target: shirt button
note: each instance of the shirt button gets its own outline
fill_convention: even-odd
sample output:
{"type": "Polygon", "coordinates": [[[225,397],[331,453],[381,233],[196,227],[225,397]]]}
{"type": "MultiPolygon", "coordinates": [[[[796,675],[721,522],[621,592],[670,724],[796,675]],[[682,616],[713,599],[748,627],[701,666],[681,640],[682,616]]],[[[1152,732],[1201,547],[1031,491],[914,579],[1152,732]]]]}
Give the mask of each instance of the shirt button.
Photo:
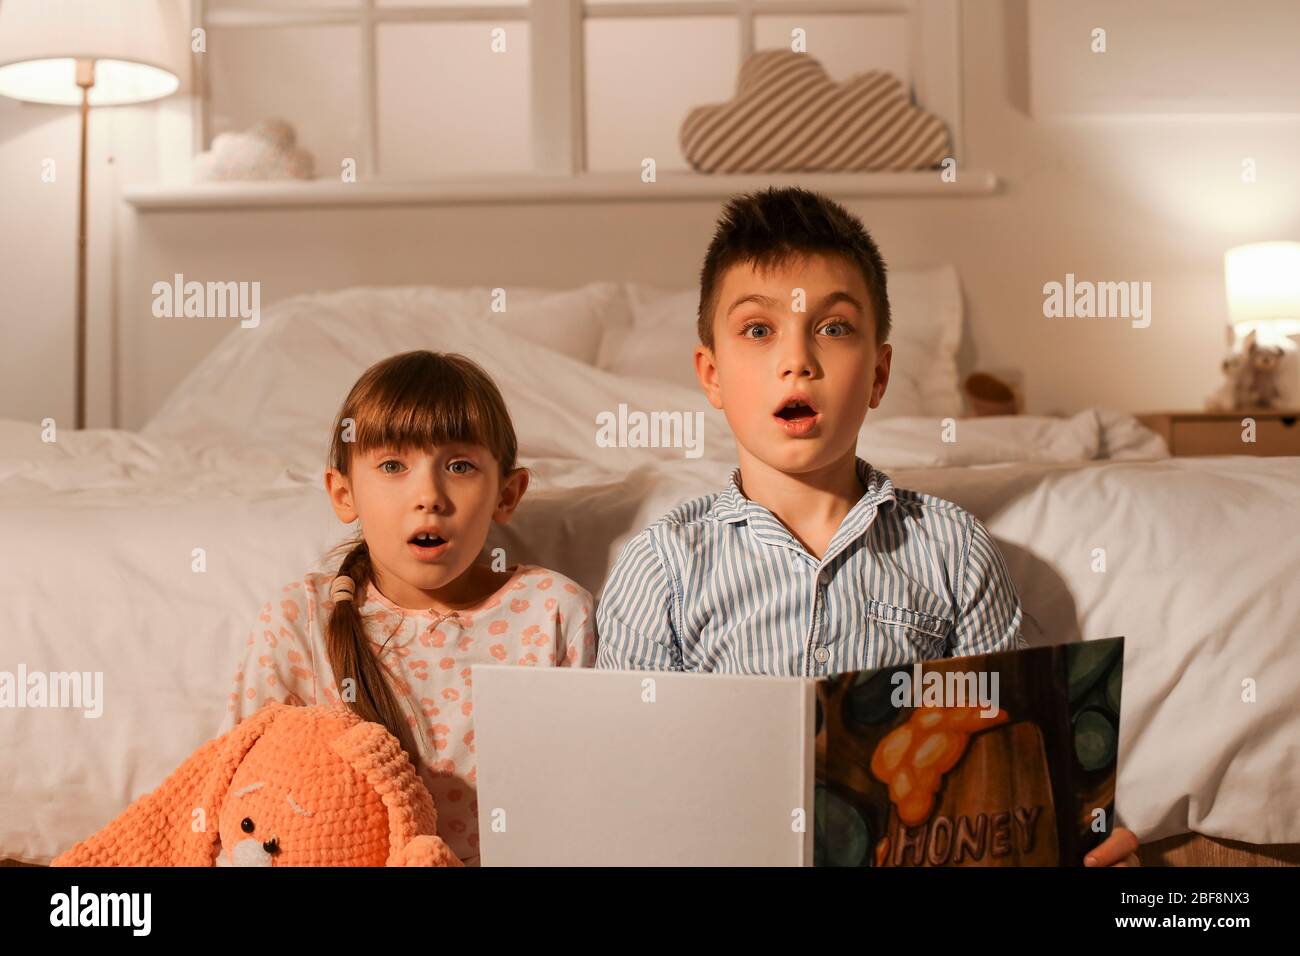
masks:
{"type": "Polygon", "coordinates": [[[830,651],[825,647],[819,647],[815,650],[814,655],[815,659],[820,663],[826,663],[830,657],[830,651]]]}
{"type": "Polygon", "coordinates": [[[828,585],[831,576],[829,570],[822,570],[819,575],[818,578],[820,585],[824,586],[828,585]]]}

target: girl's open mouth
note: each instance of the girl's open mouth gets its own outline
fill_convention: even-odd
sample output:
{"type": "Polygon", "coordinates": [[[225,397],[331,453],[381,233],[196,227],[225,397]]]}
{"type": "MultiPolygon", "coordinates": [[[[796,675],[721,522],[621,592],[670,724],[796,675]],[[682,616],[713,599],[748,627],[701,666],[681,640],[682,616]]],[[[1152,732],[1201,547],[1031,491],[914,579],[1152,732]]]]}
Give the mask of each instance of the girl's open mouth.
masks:
{"type": "Polygon", "coordinates": [[[449,542],[442,537],[425,533],[414,535],[408,542],[408,546],[417,559],[426,561],[438,558],[445,552],[449,542]]]}

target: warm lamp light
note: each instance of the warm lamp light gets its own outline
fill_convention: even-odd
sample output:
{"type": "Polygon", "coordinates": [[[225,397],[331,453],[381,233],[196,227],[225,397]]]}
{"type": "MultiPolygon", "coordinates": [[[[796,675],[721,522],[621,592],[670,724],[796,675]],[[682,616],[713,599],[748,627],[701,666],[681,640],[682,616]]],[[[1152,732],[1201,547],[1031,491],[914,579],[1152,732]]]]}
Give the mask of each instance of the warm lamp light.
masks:
{"type": "Polygon", "coordinates": [[[173,0],[0,0],[0,94],[31,103],[80,106],[81,130],[76,306],[76,428],[85,428],[86,336],[86,182],[88,108],[134,104],[169,96],[180,88],[188,55],[187,23],[181,5],[173,0]]]}
{"type": "Polygon", "coordinates": [[[1225,273],[1230,322],[1239,339],[1253,330],[1260,345],[1277,345],[1288,336],[1300,333],[1300,242],[1273,241],[1249,244],[1229,249],[1225,255],[1225,273]]]}

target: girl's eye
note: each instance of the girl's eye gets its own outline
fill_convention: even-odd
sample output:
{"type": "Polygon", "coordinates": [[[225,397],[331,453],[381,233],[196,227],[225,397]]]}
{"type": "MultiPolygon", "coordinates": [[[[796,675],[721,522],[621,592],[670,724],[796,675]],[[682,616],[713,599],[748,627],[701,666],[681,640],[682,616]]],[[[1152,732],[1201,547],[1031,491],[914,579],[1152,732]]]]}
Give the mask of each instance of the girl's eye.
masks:
{"type": "Polygon", "coordinates": [[[396,474],[400,472],[397,470],[391,470],[386,466],[395,465],[400,469],[404,467],[401,462],[389,458],[380,464],[380,469],[386,474],[396,474]]]}
{"type": "Polygon", "coordinates": [[[454,474],[466,474],[475,469],[474,464],[468,460],[464,459],[458,459],[449,463],[448,468],[452,470],[454,474]],[[457,470],[455,466],[462,465],[467,466],[462,470],[457,470]]]}
{"type": "Polygon", "coordinates": [[[748,334],[751,329],[759,328],[760,329],[767,329],[766,325],[755,320],[751,320],[743,325],[738,334],[742,337],[755,338],[760,338],[767,337],[766,335],[756,336],[752,336],[748,334]]]}

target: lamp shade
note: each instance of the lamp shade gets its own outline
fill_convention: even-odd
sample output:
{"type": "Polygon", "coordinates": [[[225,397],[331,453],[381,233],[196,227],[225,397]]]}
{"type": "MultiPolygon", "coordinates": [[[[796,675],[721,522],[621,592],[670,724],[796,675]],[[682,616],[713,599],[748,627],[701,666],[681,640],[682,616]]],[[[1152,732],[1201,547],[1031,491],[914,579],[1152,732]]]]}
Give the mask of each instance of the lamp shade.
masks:
{"type": "Polygon", "coordinates": [[[159,99],[177,92],[188,72],[189,42],[187,18],[179,0],[0,0],[0,94],[24,101],[63,105],[78,105],[83,95],[76,83],[76,59],[95,59],[95,81],[88,98],[92,106],[122,105],[159,99]]]}
{"type": "Polygon", "coordinates": [[[1249,244],[1229,249],[1225,255],[1225,275],[1230,321],[1240,336],[1254,329],[1262,340],[1270,340],[1300,332],[1300,242],[1272,241],[1249,244]]]}

